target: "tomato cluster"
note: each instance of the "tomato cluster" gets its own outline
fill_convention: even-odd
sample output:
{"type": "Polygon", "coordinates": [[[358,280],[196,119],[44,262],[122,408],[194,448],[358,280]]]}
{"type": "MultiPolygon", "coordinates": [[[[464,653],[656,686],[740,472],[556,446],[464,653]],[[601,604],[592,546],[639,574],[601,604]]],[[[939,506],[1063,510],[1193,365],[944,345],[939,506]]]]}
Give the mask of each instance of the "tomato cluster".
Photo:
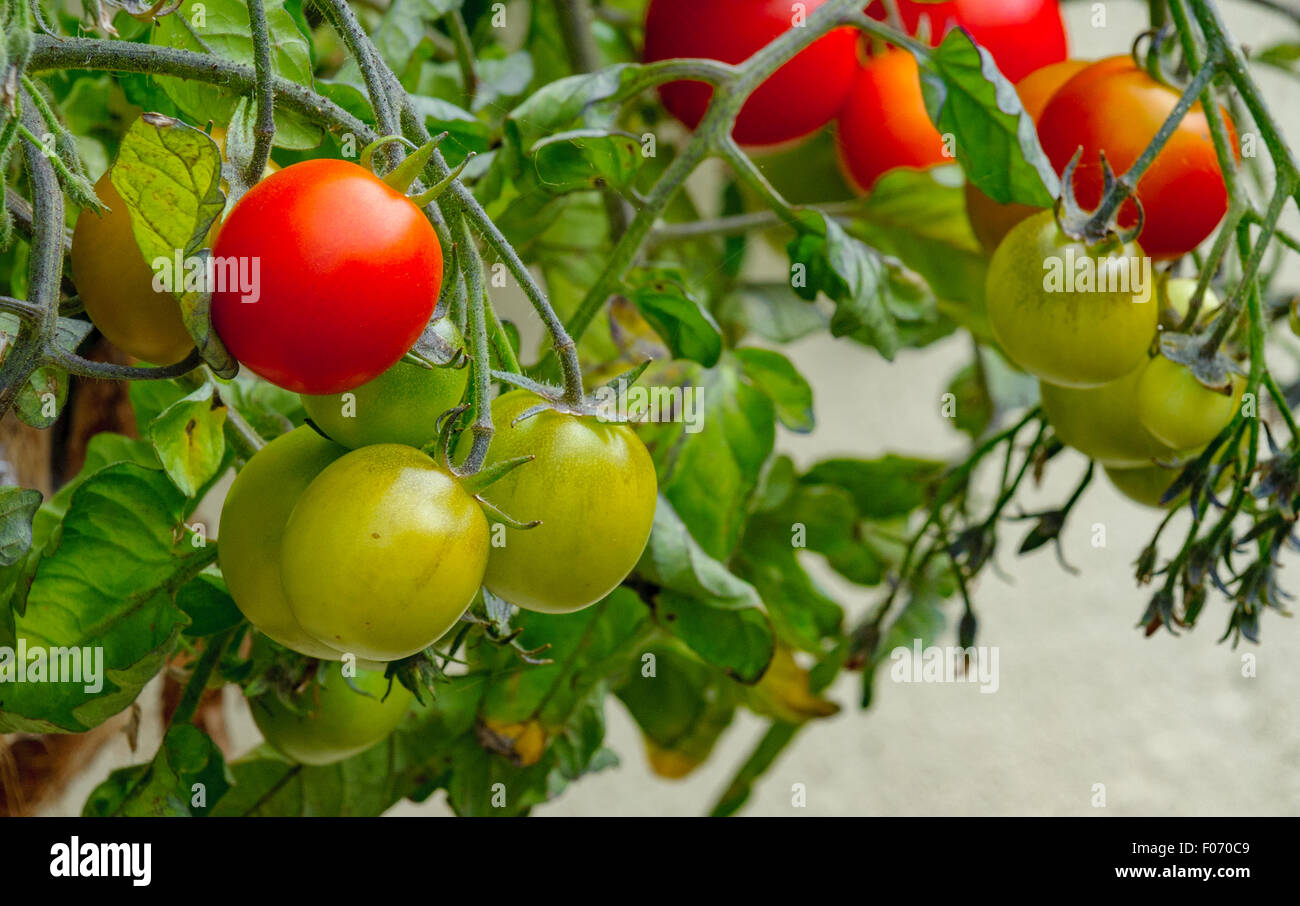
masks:
{"type": "Polygon", "coordinates": [[[1040,212],[1014,227],[999,246],[989,267],[987,291],[990,324],[1002,349],[1014,363],[1038,377],[1044,413],[1060,440],[1103,465],[1117,488],[1138,502],[1156,505],[1177,475],[1176,467],[1213,440],[1234,418],[1246,384],[1239,375],[1233,375],[1225,392],[1202,384],[1187,367],[1150,352],[1155,344],[1161,307],[1176,315],[1181,304],[1184,315],[1193,280],[1168,280],[1140,289],[1100,288],[1102,276],[1141,266],[1142,250],[1132,243],[1122,249],[1090,248],[1061,234],[1051,212],[1040,212]],[[1090,288],[1054,288],[1043,275],[1083,259],[1093,261],[1100,281],[1090,288]]]}
{"type": "MultiPolygon", "coordinates": [[[[310,657],[340,661],[347,653],[370,665],[407,658],[435,643],[461,619],[483,586],[525,609],[556,614],[581,609],[605,597],[632,570],[648,541],[657,496],[656,476],[648,451],[629,427],[550,408],[519,418],[543,400],[521,390],[502,395],[491,406],[497,433],[486,466],[521,457],[534,457],[482,491],[482,499],[518,520],[541,520],[533,528],[493,528],[480,503],[445,466],[414,445],[429,440],[439,415],[458,403],[466,385],[462,368],[423,369],[400,363],[368,385],[334,397],[303,397],[316,425],[334,440],[305,425],[277,438],[250,459],[228,491],[219,526],[219,561],[231,594],[244,616],[271,639],[310,657]]],[[[302,761],[299,729],[316,721],[270,701],[260,707],[259,727],[276,747],[302,761]]],[[[363,721],[350,691],[335,687],[320,703],[327,716],[335,704],[366,726],[387,725],[388,705],[363,721]]],[[[326,747],[330,753],[347,751],[353,735],[340,731],[338,744],[326,747]]]]}

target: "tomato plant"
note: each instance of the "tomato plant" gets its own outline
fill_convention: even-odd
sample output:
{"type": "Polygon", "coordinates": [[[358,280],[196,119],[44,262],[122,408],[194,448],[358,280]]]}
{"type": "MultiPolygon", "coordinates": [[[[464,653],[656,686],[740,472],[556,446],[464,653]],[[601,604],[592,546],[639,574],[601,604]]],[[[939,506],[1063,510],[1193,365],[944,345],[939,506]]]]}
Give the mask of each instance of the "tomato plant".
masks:
{"type": "Polygon", "coordinates": [[[249,269],[256,285],[218,286],[212,297],[212,322],[222,341],[240,363],[281,387],[301,393],[324,395],[351,390],[375,378],[401,358],[419,336],[437,301],[442,278],[442,253],[432,225],[409,199],[355,163],[323,159],[300,162],[262,180],[239,201],[224,222],[212,254],[220,261],[249,269]]]}
{"type": "MultiPolygon", "coordinates": [[[[798,139],[826,125],[842,105],[857,70],[856,35],[851,29],[835,29],[802,50],[756,88],[737,116],[732,133],[737,142],[747,145],[772,145],[798,139]]],[[[681,57],[700,57],[740,64],[825,2],[813,0],[797,5],[782,0],[651,0],[645,16],[644,59],[649,62],[681,57]]],[[[659,91],[665,107],[689,128],[698,126],[714,92],[708,83],[683,80],[660,85],[659,91]]]]}
{"type": "MultiPolygon", "coordinates": [[[[1103,184],[1102,154],[1115,173],[1131,168],[1179,102],[1179,91],[1156,81],[1127,57],[1114,57],[1094,63],[1061,86],[1043,110],[1039,122],[1040,140],[1053,165],[1061,173],[1079,148],[1083,152],[1074,174],[1073,187],[1083,205],[1093,206],[1101,200],[1103,184]]],[[[1176,258],[1192,250],[1208,237],[1227,211],[1227,192],[1207,120],[1198,103],[1182,120],[1137,185],[1136,201],[1141,204],[1144,219],[1139,239],[1145,252],[1158,259],[1176,258]]],[[[1120,224],[1127,227],[1137,225],[1137,207],[1129,201],[1121,211],[1120,224]]],[[[1224,114],[1234,154],[1238,153],[1231,119],[1224,114]]]]}
{"type": "Polygon", "coordinates": [[[413,704],[414,698],[410,691],[386,678],[382,672],[364,670],[346,678],[339,666],[325,666],[299,691],[284,702],[271,692],[264,693],[250,701],[250,709],[258,729],[271,746],[296,761],[308,765],[331,764],[365,751],[383,740],[399,725],[413,704]]]}
{"type": "MultiPolygon", "coordinates": [[[[1282,325],[1299,312],[1290,213],[1300,176],[1274,93],[1297,66],[1280,27],[1273,47],[1212,0],[1147,3],[1148,22],[1092,28],[1101,8],[1028,0],[869,4],[862,0],[627,0],[521,3],[208,0],[156,5],[25,3],[0,3],[0,416],[0,617],[0,811],[104,816],[379,815],[397,809],[479,816],[528,814],[623,759],[603,782],[629,794],[646,781],[662,811],[700,811],[697,790],[717,789],[712,815],[852,801],[808,772],[808,752],[832,754],[831,716],[898,702],[924,732],[937,719],[910,681],[1047,689],[1080,673],[1027,656],[1049,635],[1099,674],[1122,676],[1125,632],[1220,638],[1240,646],[1284,643],[1300,474],[1293,340],[1282,325]],[[1133,57],[1071,62],[1061,12],[1100,52],[1133,57]],[[1000,607],[993,648],[986,609],[1012,594],[1062,607],[1000,607]],[[77,651],[98,676],[49,680],[77,651]],[[1085,151],[1070,183],[1060,177],[1079,145],[1085,151]]],[[[1173,740],[1170,715],[1200,715],[1167,683],[1147,725],[1173,740]]],[[[976,796],[990,755],[974,736],[961,753],[976,796]]],[[[1006,809],[1043,809],[1043,789],[1017,777],[1006,809]]],[[[1284,701],[1285,657],[1251,682],[1284,701]]],[[[970,698],[969,715],[1043,697],[970,698]]],[[[1083,682],[1073,704],[1099,707],[1106,688],[1083,682]]],[[[907,786],[883,761],[870,791],[907,786]]],[[[963,807],[918,790],[915,811],[963,807]]],[[[1141,777],[1102,778],[1128,797],[1141,777]]],[[[1225,771],[1240,760],[1199,759],[1198,770],[1225,771]]],[[[1195,790],[1238,789],[1221,773],[1195,790]]],[[[1290,21],[1275,2],[1257,20],[1290,21]]]]}
{"type": "Polygon", "coordinates": [[[1141,271],[1142,250],[1131,243],[1116,251],[1087,247],[1060,232],[1052,212],[1042,212],[1016,225],[995,251],[988,269],[986,297],[993,334],[1012,361],[1046,381],[1073,387],[1099,386],[1132,372],[1143,360],[1156,332],[1158,309],[1152,292],[1144,298],[1131,290],[1141,271]],[[1081,261],[1095,270],[1095,286],[1076,280],[1076,263],[1081,261]]]}
{"type": "Polygon", "coordinates": [[[488,549],[487,522],[474,500],[425,453],[399,444],[378,444],[354,450],[324,469],[302,493],[285,526],[281,557],[283,590],[300,625],[311,635],[334,648],[377,662],[412,656],[440,639],[468,608],[483,579],[488,549]]]}

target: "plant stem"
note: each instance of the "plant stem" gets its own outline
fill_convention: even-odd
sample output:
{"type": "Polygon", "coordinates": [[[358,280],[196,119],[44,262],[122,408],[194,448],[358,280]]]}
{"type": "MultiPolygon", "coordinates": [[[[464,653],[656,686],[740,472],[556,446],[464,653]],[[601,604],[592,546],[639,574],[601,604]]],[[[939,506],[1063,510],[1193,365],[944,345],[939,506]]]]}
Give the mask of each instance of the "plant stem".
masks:
{"type": "Polygon", "coordinates": [[[455,55],[460,71],[468,108],[472,108],[473,102],[477,93],[478,86],[473,45],[461,10],[457,5],[444,18],[455,49],[455,55]]]}
{"type": "Polygon", "coordinates": [[[195,714],[208,681],[237,632],[242,629],[242,624],[226,630],[208,639],[203,653],[196,664],[186,685],[181,698],[172,716],[168,726],[174,726],[190,722],[195,714]]]}
{"type": "Polygon", "coordinates": [[[251,186],[259,180],[268,163],[275,132],[274,111],[274,93],[270,86],[272,71],[269,32],[263,0],[247,0],[254,56],[256,119],[254,127],[254,143],[244,176],[245,185],[251,186]]]}

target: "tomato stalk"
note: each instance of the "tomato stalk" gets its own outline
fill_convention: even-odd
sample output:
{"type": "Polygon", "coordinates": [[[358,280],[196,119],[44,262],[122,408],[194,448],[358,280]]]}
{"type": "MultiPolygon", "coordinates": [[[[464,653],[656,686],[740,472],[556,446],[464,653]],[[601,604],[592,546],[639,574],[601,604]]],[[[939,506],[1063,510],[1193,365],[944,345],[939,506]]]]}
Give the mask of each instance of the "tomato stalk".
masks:
{"type": "Polygon", "coordinates": [[[254,127],[254,142],[251,155],[243,172],[243,182],[246,187],[256,183],[265,169],[269,160],[275,132],[274,111],[274,93],[270,86],[270,79],[272,72],[269,35],[264,0],[247,0],[248,11],[254,56],[255,81],[254,100],[257,112],[254,127]]]}

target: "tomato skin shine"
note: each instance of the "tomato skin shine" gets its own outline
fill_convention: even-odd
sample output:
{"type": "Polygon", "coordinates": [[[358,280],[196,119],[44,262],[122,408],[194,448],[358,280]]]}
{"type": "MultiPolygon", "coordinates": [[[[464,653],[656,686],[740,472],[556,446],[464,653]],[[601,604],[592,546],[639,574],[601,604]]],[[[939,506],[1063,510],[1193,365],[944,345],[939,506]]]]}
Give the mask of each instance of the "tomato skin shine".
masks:
{"type": "Polygon", "coordinates": [[[218,533],[218,558],[231,596],[242,613],[255,627],[275,641],[309,657],[339,661],[341,653],[309,634],[298,622],[282,589],[281,552],[285,525],[302,492],[325,467],[346,453],[346,449],[323,438],[305,425],[275,439],[257,452],[237,475],[224,500],[218,533]]]}
{"type": "Polygon", "coordinates": [[[1013,362],[1047,382],[1074,387],[1095,387],[1123,377],[1143,363],[1156,332],[1159,309],[1151,269],[1140,248],[1131,242],[1120,249],[1103,252],[1066,237],[1058,227],[1052,211],[1044,211],[1018,224],[999,245],[988,267],[986,295],[990,324],[1001,347],[1013,362]],[[1144,297],[1122,288],[1142,287],[1146,283],[1144,297]]]}
{"type": "Polygon", "coordinates": [[[355,163],[319,158],[294,164],[262,180],[240,199],[221,228],[213,254],[223,262],[236,261],[248,274],[256,261],[255,301],[244,302],[242,288],[228,286],[212,294],[212,316],[216,331],[234,357],[257,374],[288,390],[316,395],[344,392],[375,378],[400,359],[420,335],[436,303],[442,279],[442,252],[432,225],[410,200],[355,163]]]}
{"type": "Polygon", "coordinates": [[[306,631],[336,648],[373,661],[390,661],[414,654],[434,643],[460,619],[479,589],[488,557],[488,525],[478,502],[421,450],[397,444],[378,444],[351,451],[323,470],[300,497],[286,525],[281,559],[284,589],[295,616],[306,631]]]}
{"type": "MultiPolygon", "coordinates": [[[[488,454],[488,464],[528,455],[536,456],[484,490],[481,496],[520,522],[541,519],[543,524],[529,529],[505,529],[505,546],[493,547],[483,583],[489,590],[521,608],[549,613],[571,612],[593,604],[613,590],[634,567],[648,541],[657,499],[657,479],[649,452],[629,426],[548,410],[511,425],[516,417],[541,401],[537,396],[516,389],[497,398],[491,407],[495,433],[488,454]]],[[[462,456],[468,449],[468,437],[463,437],[458,450],[462,456]]]]}
{"type": "MultiPolygon", "coordinates": [[[[1041,145],[1059,174],[1081,146],[1084,150],[1074,175],[1074,188],[1080,204],[1088,210],[1098,206],[1103,188],[1102,150],[1114,173],[1124,173],[1137,161],[1178,103],[1179,91],[1157,82],[1127,56],[1102,59],[1072,77],[1051,97],[1038,122],[1041,145]]],[[[1158,260],[1176,258],[1192,250],[1211,234],[1227,210],[1227,192],[1204,111],[1199,102],[1190,109],[1138,183],[1136,195],[1146,217],[1138,240],[1149,255],[1158,260]]],[[[1119,225],[1129,228],[1137,223],[1137,209],[1131,200],[1121,207],[1119,225]]],[[[1224,116],[1233,148],[1237,148],[1235,129],[1225,110],[1224,116]]]]}
{"type": "MultiPolygon", "coordinates": [[[[899,0],[899,10],[906,30],[914,35],[923,16],[928,19],[931,45],[938,46],[950,29],[964,27],[974,40],[988,50],[1005,76],[1014,82],[1045,65],[1065,59],[1067,55],[1067,36],[1058,0],[950,0],[938,3],[922,3],[915,0],[899,0]]],[[[868,14],[883,21],[885,17],[883,4],[876,0],[868,7],[868,14]]]]}
{"type": "Polygon", "coordinates": [[[860,191],[867,192],[884,173],[898,167],[924,168],[951,161],[944,153],[944,141],[928,116],[920,86],[918,66],[910,52],[890,50],[870,60],[859,74],[837,120],[836,145],[842,168],[852,184],[860,191]]]}
{"type": "MultiPolygon", "coordinates": [[[[846,96],[858,67],[856,32],[849,28],[837,28],[822,36],[773,73],[747,99],[735,123],[732,136],[743,145],[773,145],[797,139],[816,131],[832,119],[846,96]]],[[[739,64],[795,25],[796,13],[811,14],[824,0],[711,0],[651,0],[646,14],[644,60],[650,62],[679,57],[701,57],[739,64]]],[[[701,122],[714,89],[704,82],[678,81],[660,86],[660,97],[669,112],[692,130],[701,122]]]]}
{"type": "Polygon", "coordinates": [[[339,665],[326,665],[318,673],[319,683],[311,683],[293,698],[293,709],[281,702],[273,692],[266,692],[250,701],[250,711],[259,730],[272,747],[302,764],[321,765],[338,762],[368,749],[385,739],[402,721],[414,701],[414,695],[397,681],[389,682],[381,671],[359,670],[351,680],[360,692],[350,687],[339,665]]]}

